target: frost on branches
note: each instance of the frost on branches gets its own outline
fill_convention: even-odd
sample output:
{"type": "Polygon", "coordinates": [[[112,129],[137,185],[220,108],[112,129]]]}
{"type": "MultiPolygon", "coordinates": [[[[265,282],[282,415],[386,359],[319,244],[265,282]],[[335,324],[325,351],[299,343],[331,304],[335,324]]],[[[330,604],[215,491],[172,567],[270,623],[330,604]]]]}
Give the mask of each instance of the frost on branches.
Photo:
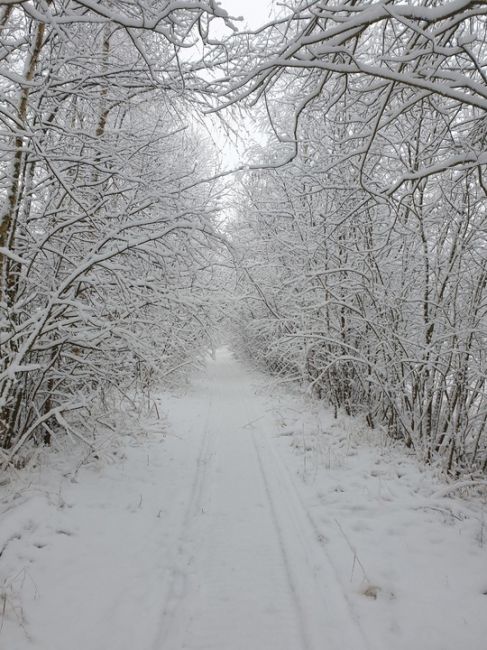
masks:
{"type": "Polygon", "coordinates": [[[1,160],[0,287],[1,357],[0,380],[0,445],[2,461],[13,462],[27,443],[51,443],[60,428],[81,438],[92,408],[112,392],[137,391],[185,364],[206,345],[209,309],[204,289],[211,281],[211,258],[218,243],[213,227],[220,191],[213,182],[198,186],[198,180],[209,175],[216,162],[195,125],[191,106],[184,93],[190,65],[180,58],[181,47],[204,41],[211,18],[227,15],[210,2],[45,1],[41,2],[10,2],[0,7],[2,156],[1,160]],[[68,424],[76,412],[76,426],[68,424]]]}
{"type": "Polygon", "coordinates": [[[370,426],[382,427],[428,462],[437,462],[453,475],[483,473],[487,470],[486,329],[487,4],[480,0],[330,1],[274,3],[274,19],[254,32],[237,32],[222,2],[45,0],[5,3],[1,9],[2,170],[0,240],[0,290],[2,363],[0,379],[0,449],[9,463],[29,441],[50,442],[58,430],[70,427],[68,414],[78,412],[82,421],[93,403],[103,403],[106,391],[145,387],[186,363],[206,345],[215,321],[215,296],[226,278],[226,295],[237,308],[236,327],[241,346],[276,372],[305,380],[337,409],[363,414],[370,426]],[[235,138],[244,131],[246,110],[260,123],[259,146],[245,143],[249,159],[232,180],[235,207],[226,215],[225,234],[217,224],[224,185],[218,179],[218,164],[195,123],[204,113],[217,112],[235,138]],[[238,302],[229,268],[235,259],[240,290],[238,302]]]}
{"type": "Polygon", "coordinates": [[[242,307],[240,343],[275,372],[308,380],[318,395],[350,413],[363,413],[370,426],[383,426],[391,437],[402,440],[429,463],[437,460],[452,474],[485,472],[487,468],[486,330],[487,122],[487,5],[483,2],[457,0],[449,2],[298,2],[265,30],[268,50],[262,49],[253,68],[242,71],[219,95],[226,106],[241,101],[260,105],[268,123],[269,144],[258,153],[270,170],[250,173],[243,182],[233,237],[241,251],[242,287],[248,297],[242,307]]]}

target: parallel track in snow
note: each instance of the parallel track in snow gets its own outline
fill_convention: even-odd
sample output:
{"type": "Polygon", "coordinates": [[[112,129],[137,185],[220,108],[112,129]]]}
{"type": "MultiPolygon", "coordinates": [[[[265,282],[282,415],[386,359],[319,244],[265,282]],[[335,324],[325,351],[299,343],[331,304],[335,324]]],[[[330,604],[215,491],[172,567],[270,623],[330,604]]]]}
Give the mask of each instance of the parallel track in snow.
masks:
{"type": "Polygon", "coordinates": [[[305,509],[290,474],[271,444],[277,428],[265,400],[254,394],[251,377],[228,354],[209,367],[206,389],[208,408],[205,423],[189,433],[188,443],[199,446],[190,493],[182,519],[173,566],[169,574],[159,632],[153,644],[153,650],[322,650],[367,650],[368,645],[354,613],[314,528],[311,516],[305,509]]]}
{"type": "Polygon", "coordinates": [[[159,630],[154,643],[154,650],[158,650],[167,647],[166,642],[171,630],[177,608],[187,595],[188,585],[188,575],[187,568],[191,563],[193,558],[188,546],[190,539],[190,523],[202,507],[202,498],[205,481],[207,477],[212,433],[210,422],[213,400],[210,393],[207,410],[202,429],[198,452],[196,459],[190,493],[184,512],[179,533],[177,539],[176,552],[167,575],[166,591],[159,630]]]}

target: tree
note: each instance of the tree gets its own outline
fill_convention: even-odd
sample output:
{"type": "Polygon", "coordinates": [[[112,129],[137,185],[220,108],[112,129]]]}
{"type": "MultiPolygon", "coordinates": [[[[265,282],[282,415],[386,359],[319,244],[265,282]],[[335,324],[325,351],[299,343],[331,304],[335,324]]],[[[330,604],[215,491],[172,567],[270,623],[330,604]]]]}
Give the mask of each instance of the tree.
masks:
{"type": "Polygon", "coordinates": [[[284,146],[284,156],[276,163],[275,148],[267,159],[269,171],[252,172],[258,179],[250,180],[250,218],[240,216],[238,229],[245,233],[250,259],[244,264],[252,279],[244,285],[247,303],[244,339],[275,370],[307,378],[318,393],[349,413],[363,412],[371,426],[385,426],[392,437],[401,439],[428,462],[440,458],[449,472],[477,471],[487,468],[483,354],[485,335],[485,277],[484,272],[486,99],[485,80],[486,6],[481,2],[353,3],[297,3],[293,11],[266,29],[274,50],[261,49],[258,60],[220,93],[226,105],[239,101],[261,102],[284,146]],[[295,106],[290,130],[282,111],[283,103],[295,106]],[[254,242],[266,240],[265,250],[254,242]]]}
{"type": "Polygon", "coordinates": [[[209,20],[227,15],[212,3],[172,2],[83,2],[46,0],[34,3],[13,2],[3,7],[1,18],[3,57],[1,118],[5,135],[2,168],[2,192],[5,207],[0,220],[0,306],[1,332],[0,407],[0,447],[8,451],[7,462],[13,461],[27,441],[50,442],[58,429],[69,429],[78,437],[83,433],[69,425],[66,414],[82,409],[84,415],[111,385],[123,391],[138,377],[143,384],[154,373],[160,377],[186,362],[207,336],[209,310],[200,290],[208,271],[208,260],[219,239],[213,228],[220,190],[215,184],[196,187],[214,163],[206,145],[193,127],[192,107],[183,96],[185,80],[198,63],[181,60],[180,49],[203,39],[209,20]]]}

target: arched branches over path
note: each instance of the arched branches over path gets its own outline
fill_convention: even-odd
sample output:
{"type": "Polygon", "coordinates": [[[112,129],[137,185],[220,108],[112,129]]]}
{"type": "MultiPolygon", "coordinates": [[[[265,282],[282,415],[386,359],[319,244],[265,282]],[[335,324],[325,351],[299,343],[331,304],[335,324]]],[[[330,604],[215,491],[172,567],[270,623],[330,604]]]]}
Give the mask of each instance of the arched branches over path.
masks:
{"type": "Polygon", "coordinates": [[[233,230],[235,243],[242,248],[242,283],[244,296],[240,342],[275,372],[308,379],[319,394],[350,413],[363,413],[371,426],[384,426],[390,436],[401,439],[427,461],[439,460],[449,472],[481,472],[487,469],[487,403],[485,397],[486,286],[487,42],[487,5],[483,2],[456,0],[441,2],[295,2],[283,17],[264,28],[256,39],[266,43],[251,65],[216,90],[225,106],[240,102],[262,105],[278,141],[259,154],[274,170],[251,173],[245,178],[233,230]]]}
{"type": "Polygon", "coordinates": [[[30,441],[50,442],[59,429],[71,429],[77,436],[95,404],[105,401],[111,387],[120,392],[148,387],[152,379],[181,366],[205,344],[211,312],[205,291],[212,283],[212,264],[221,239],[215,229],[222,185],[199,182],[214,173],[217,161],[196,123],[190,95],[195,83],[194,71],[210,65],[205,59],[209,24],[216,19],[229,23],[226,12],[213,2],[93,0],[38,0],[29,2],[5,2],[0,9],[0,115],[2,142],[0,165],[0,348],[0,445],[10,463],[30,441]],[[68,414],[80,413],[76,426],[69,426],[68,414]]]}
{"type": "Polygon", "coordinates": [[[289,137],[289,124],[281,129],[282,139],[297,145],[299,141],[299,116],[319,98],[321,111],[325,117],[335,106],[344,104],[355,117],[349,124],[349,138],[360,138],[362,143],[353,154],[359,159],[363,182],[369,190],[388,196],[407,184],[452,168],[467,170],[476,168],[480,174],[487,161],[485,150],[487,126],[487,74],[485,56],[487,33],[487,6],[481,0],[452,0],[440,3],[427,0],[405,3],[388,0],[376,2],[332,1],[295,1],[284,16],[265,27],[252,44],[255,53],[252,66],[233,70],[231,81],[225,86],[218,85],[215,90],[226,106],[246,100],[254,104],[261,99],[270,107],[269,114],[276,122],[276,129],[279,134],[278,111],[271,105],[278,96],[287,103],[294,101],[293,137],[289,137]],[[387,184],[367,177],[364,171],[376,148],[382,147],[388,131],[402,115],[409,113],[425,103],[437,107],[452,146],[420,162],[415,170],[389,178],[387,184]]]}

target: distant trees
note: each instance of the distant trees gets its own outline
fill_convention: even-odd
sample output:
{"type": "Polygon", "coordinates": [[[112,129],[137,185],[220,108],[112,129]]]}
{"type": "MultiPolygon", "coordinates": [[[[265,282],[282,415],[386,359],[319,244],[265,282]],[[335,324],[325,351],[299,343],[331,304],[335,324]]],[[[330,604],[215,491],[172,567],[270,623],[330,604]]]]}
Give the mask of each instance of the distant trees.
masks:
{"type": "Polygon", "coordinates": [[[10,2],[0,8],[0,25],[2,157],[0,161],[0,325],[1,333],[0,404],[0,447],[3,461],[13,461],[27,441],[50,442],[58,428],[83,436],[79,428],[70,428],[68,414],[80,410],[83,418],[108,390],[124,390],[173,371],[206,343],[210,309],[203,293],[218,237],[213,228],[220,190],[214,183],[197,186],[199,179],[210,175],[215,162],[197,129],[183,93],[190,66],[180,59],[181,47],[202,39],[212,17],[225,14],[211,2],[151,2],[44,0],[37,2],[10,2]]]}
{"type": "Polygon", "coordinates": [[[419,2],[408,4],[391,2],[349,3],[319,2],[297,3],[290,17],[276,22],[266,43],[275,43],[273,52],[263,50],[255,68],[242,74],[225,93],[225,102],[261,98],[281,142],[288,164],[276,164],[279,153],[268,156],[270,171],[250,173],[246,179],[247,195],[234,226],[234,242],[245,247],[241,276],[246,298],[241,336],[247,347],[275,371],[307,378],[318,393],[349,413],[363,412],[371,426],[384,425],[392,437],[401,439],[427,461],[441,460],[450,473],[487,470],[486,327],[486,231],[487,59],[487,8],[484,2],[419,2]],[[295,106],[291,134],[283,115],[282,104],[295,106]]]}

